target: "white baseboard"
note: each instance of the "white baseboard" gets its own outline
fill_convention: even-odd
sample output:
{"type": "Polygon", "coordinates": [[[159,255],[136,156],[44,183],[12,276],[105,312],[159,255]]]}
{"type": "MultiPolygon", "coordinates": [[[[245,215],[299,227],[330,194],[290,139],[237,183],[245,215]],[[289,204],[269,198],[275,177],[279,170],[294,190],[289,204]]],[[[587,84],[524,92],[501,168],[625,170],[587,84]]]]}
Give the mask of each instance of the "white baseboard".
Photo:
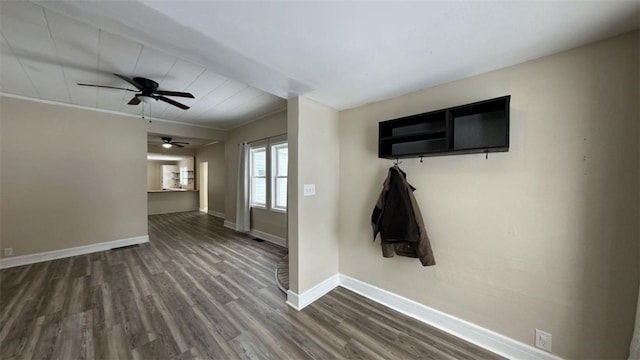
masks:
{"type": "MultiPolygon", "coordinates": [[[[258,238],[265,240],[269,242],[287,248],[287,240],[283,238],[257,230],[252,229],[247,233],[258,238]]],[[[235,223],[225,220],[224,222],[224,226],[233,230],[235,230],[235,223]]]]}
{"type": "Polygon", "coordinates": [[[56,250],[25,255],[5,258],[0,259],[0,269],[8,268],[36,263],[86,254],[108,250],[115,248],[150,242],[148,235],[134,237],[87,245],[65,249],[56,250]]]}
{"type": "Polygon", "coordinates": [[[225,214],[223,213],[211,210],[210,209],[207,213],[210,215],[223,219],[225,219],[225,214]]]}
{"type": "Polygon", "coordinates": [[[342,274],[338,274],[339,286],[343,287],[379,303],[444,331],[493,352],[511,359],[530,360],[559,360],[559,357],[474,324],[447,314],[427,306],[377,287],[342,274]]]}
{"type": "Polygon", "coordinates": [[[291,290],[287,291],[287,304],[297,310],[301,310],[308,305],[312,303],[334,289],[339,285],[339,275],[335,274],[301,294],[297,294],[291,290]]]}
{"type": "Polygon", "coordinates": [[[253,229],[251,229],[250,234],[261,239],[263,239],[267,241],[286,248],[287,246],[287,240],[283,238],[257,230],[253,229]]]}
{"type": "Polygon", "coordinates": [[[286,303],[293,308],[299,311],[301,309],[299,306],[299,296],[294,292],[288,289],[287,294],[287,299],[286,303]]]}

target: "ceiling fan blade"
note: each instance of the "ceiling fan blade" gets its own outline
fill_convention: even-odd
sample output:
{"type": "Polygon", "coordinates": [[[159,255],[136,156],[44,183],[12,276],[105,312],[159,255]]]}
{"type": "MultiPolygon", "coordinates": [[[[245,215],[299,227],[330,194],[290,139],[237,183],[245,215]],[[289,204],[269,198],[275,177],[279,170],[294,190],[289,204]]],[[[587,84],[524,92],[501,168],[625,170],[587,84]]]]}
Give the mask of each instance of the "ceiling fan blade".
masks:
{"type": "Polygon", "coordinates": [[[136,87],[137,89],[142,90],[143,90],[143,87],[135,81],[134,80],[122,75],[116,74],[112,74],[127,82],[136,87]]]}
{"type": "Polygon", "coordinates": [[[140,104],[141,100],[136,96],[135,96],[127,103],[130,105],[136,105],[140,104]]]}
{"type": "Polygon", "coordinates": [[[188,142],[182,142],[176,141],[178,142],[171,142],[174,144],[191,144],[188,142]]]}
{"type": "Polygon", "coordinates": [[[173,96],[180,97],[194,98],[194,96],[190,93],[185,92],[167,91],[162,90],[158,90],[154,93],[161,95],[173,96]]]}
{"type": "Polygon", "coordinates": [[[178,147],[182,148],[185,146],[175,143],[176,142],[172,142],[171,144],[178,147]]]}
{"type": "Polygon", "coordinates": [[[163,96],[151,96],[156,99],[163,101],[180,108],[184,110],[190,109],[189,108],[189,107],[185,105],[175,101],[169,98],[167,98],[163,96]]]}
{"type": "Polygon", "coordinates": [[[91,84],[77,83],[77,85],[84,86],[94,87],[105,88],[114,89],[123,90],[135,92],[139,91],[125,88],[109,86],[99,85],[91,84]]]}

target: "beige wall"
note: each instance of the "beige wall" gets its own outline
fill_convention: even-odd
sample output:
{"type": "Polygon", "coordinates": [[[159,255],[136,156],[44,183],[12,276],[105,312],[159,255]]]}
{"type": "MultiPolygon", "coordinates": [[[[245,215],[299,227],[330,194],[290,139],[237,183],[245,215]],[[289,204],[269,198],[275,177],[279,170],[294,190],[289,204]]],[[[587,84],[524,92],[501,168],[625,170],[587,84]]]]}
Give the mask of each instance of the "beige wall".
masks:
{"type": "Polygon", "coordinates": [[[148,214],[150,215],[170,213],[178,212],[193,211],[198,210],[199,196],[198,191],[171,191],[169,192],[162,192],[156,193],[152,192],[148,193],[148,214]]]}
{"type": "MultiPolygon", "coordinates": [[[[228,140],[225,144],[226,173],[225,219],[235,223],[236,213],[237,180],[238,164],[238,144],[244,141],[249,142],[264,138],[287,133],[287,112],[283,111],[264,118],[240,127],[230,130],[228,134],[228,140]]],[[[264,232],[282,238],[287,238],[287,215],[283,213],[278,213],[258,210],[252,211],[252,229],[264,232]]]]}
{"type": "MultiPolygon", "coordinates": [[[[16,256],[25,255],[147,235],[147,150],[147,133],[162,133],[176,136],[209,139],[226,139],[226,133],[216,130],[156,121],[150,122],[135,118],[63,106],[53,105],[1,96],[0,101],[0,212],[0,248],[12,247],[16,256]]],[[[169,211],[197,210],[197,191],[176,200],[169,211]]],[[[157,211],[166,212],[167,200],[178,194],[163,198],[150,207],[153,213],[157,211]]],[[[192,150],[183,155],[194,154],[192,150]]]]}
{"type": "Polygon", "coordinates": [[[221,214],[225,214],[225,182],[227,175],[225,160],[225,142],[219,142],[205,147],[199,150],[196,156],[197,170],[201,162],[208,162],[208,210],[221,214]]]}
{"type": "Polygon", "coordinates": [[[299,285],[299,255],[298,257],[300,240],[299,231],[298,205],[301,195],[303,189],[299,187],[298,165],[299,161],[298,151],[299,145],[299,106],[300,98],[296,97],[288,100],[287,107],[288,156],[288,177],[287,200],[287,227],[288,243],[289,265],[289,290],[297,294],[302,294],[299,285]]]}
{"type": "Polygon", "coordinates": [[[295,102],[288,121],[298,123],[288,126],[292,134],[290,141],[290,173],[295,173],[290,182],[295,184],[291,192],[296,191],[297,207],[289,212],[291,222],[289,243],[296,243],[295,247],[290,245],[290,264],[294,263],[291,267],[297,269],[296,284],[291,286],[294,277],[290,278],[290,286],[293,292],[303,293],[330,277],[338,273],[339,241],[338,217],[339,193],[339,173],[337,169],[339,162],[339,139],[338,112],[304,97],[289,102],[295,102]],[[316,196],[302,196],[304,184],[315,184],[316,196]],[[291,156],[295,151],[296,157],[291,156]]]}
{"type": "Polygon", "coordinates": [[[627,357],[638,291],[639,185],[639,40],[637,32],[515,66],[340,113],[340,272],[533,346],[535,328],[553,333],[553,353],[570,358],[627,357]],[[407,159],[401,165],[414,187],[432,243],[438,265],[423,268],[415,258],[382,258],[379,241],[371,242],[370,216],[391,161],[377,159],[377,132],[379,121],[511,94],[511,149],[506,153],[465,155],[425,158],[422,164],[416,159],[407,159]]]}
{"type": "Polygon", "coordinates": [[[1,137],[0,158],[2,187],[0,196],[1,218],[1,248],[12,247],[16,256],[147,235],[146,180],[147,124],[139,119],[9,98],[0,97],[0,117],[1,137]]]}
{"type": "MultiPolygon", "coordinates": [[[[147,196],[147,211],[149,215],[189,211],[193,211],[198,209],[198,192],[166,192],[158,193],[150,192],[147,196]]],[[[190,169],[193,169],[194,158],[187,157],[179,161],[147,160],[147,186],[148,190],[162,190],[162,165],[173,165],[178,167],[185,166],[190,169]]],[[[195,175],[190,175],[194,177],[190,185],[184,188],[192,190],[195,179],[195,175]]]]}
{"type": "MultiPolygon", "coordinates": [[[[197,126],[186,126],[181,124],[155,120],[153,121],[147,121],[147,131],[150,133],[168,135],[176,137],[204,139],[215,141],[225,141],[227,138],[227,132],[222,130],[216,130],[205,127],[197,126]]],[[[176,147],[169,149],[171,153],[180,154],[189,154],[194,155],[192,150],[188,148],[181,149],[176,147]]],[[[155,146],[162,149],[161,145],[157,145],[155,146]]]]}

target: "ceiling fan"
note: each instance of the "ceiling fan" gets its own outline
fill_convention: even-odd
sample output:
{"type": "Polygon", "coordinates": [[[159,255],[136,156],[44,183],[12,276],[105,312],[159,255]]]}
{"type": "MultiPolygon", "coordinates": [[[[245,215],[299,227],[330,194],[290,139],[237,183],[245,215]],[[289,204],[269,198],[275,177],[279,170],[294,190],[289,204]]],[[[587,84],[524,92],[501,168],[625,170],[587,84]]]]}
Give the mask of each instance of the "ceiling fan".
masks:
{"type": "Polygon", "coordinates": [[[172,141],[174,140],[170,137],[161,137],[163,142],[162,147],[167,148],[171,148],[172,146],[176,146],[181,148],[185,146],[181,144],[189,145],[188,144],[190,143],[186,142],[180,142],[172,141]]]}
{"type": "Polygon", "coordinates": [[[148,102],[160,100],[184,110],[190,109],[185,105],[164,96],[174,96],[178,97],[195,98],[191,93],[172,91],[158,90],[158,83],[150,79],[139,77],[129,78],[125,76],[114,73],[114,75],[127,82],[138,89],[134,90],[125,88],[101,85],[79,83],[76,85],[124,90],[134,92],[139,92],[127,103],[130,105],[137,105],[141,102],[148,102]]]}

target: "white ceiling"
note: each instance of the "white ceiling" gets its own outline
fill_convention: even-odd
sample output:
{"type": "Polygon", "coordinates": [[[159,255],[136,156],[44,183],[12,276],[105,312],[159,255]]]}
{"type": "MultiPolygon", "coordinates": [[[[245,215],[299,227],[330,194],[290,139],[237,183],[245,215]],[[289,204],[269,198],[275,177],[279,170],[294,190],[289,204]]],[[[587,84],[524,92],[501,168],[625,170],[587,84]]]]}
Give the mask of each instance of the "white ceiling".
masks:
{"type": "Polygon", "coordinates": [[[133,114],[142,114],[143,109],[146,116],[155,118],[192,123],[222,129],[227,129],[265,114],[286,108],[286,100],[218,74],[213,70],[151,47],[47,9],[28,1],[1,1],[0,6],[0,32],[1,36],[0,85],[2,92],[27,97],[133,114]],[[160,89],[191,92],[196,98],[172,98],[192,108],[185,111],[160,101],[147,105],[127,105],[134,93],[120,90],[94,88],[78,86],[78,82],[136,89],[126,82],[116,77],[113,73],[151,78],[158,82],[160,89]]]}
{"type": "Polygon", "coordinates": [[[3,92],[122,111],[135,111],[126,104],[129,94],[75,87],[77,80],[119,86],[127,84],[107,74],[113,72],[153,78],[166,90],[191,91],[196,95],[195,103],[184,100],[192,109],[186,111],[153,105],[153,116],[221,128],[229,128],[285,106],[283,98],[304,95],[339,110],[345,109],[523,62],[635,29],[640,28],[640,1],[437,1],[411,2],[383,1],[290,2],[146,1],[42,1],[16,3],[1,1],[2,63],[0,85],[3,92]]]}

